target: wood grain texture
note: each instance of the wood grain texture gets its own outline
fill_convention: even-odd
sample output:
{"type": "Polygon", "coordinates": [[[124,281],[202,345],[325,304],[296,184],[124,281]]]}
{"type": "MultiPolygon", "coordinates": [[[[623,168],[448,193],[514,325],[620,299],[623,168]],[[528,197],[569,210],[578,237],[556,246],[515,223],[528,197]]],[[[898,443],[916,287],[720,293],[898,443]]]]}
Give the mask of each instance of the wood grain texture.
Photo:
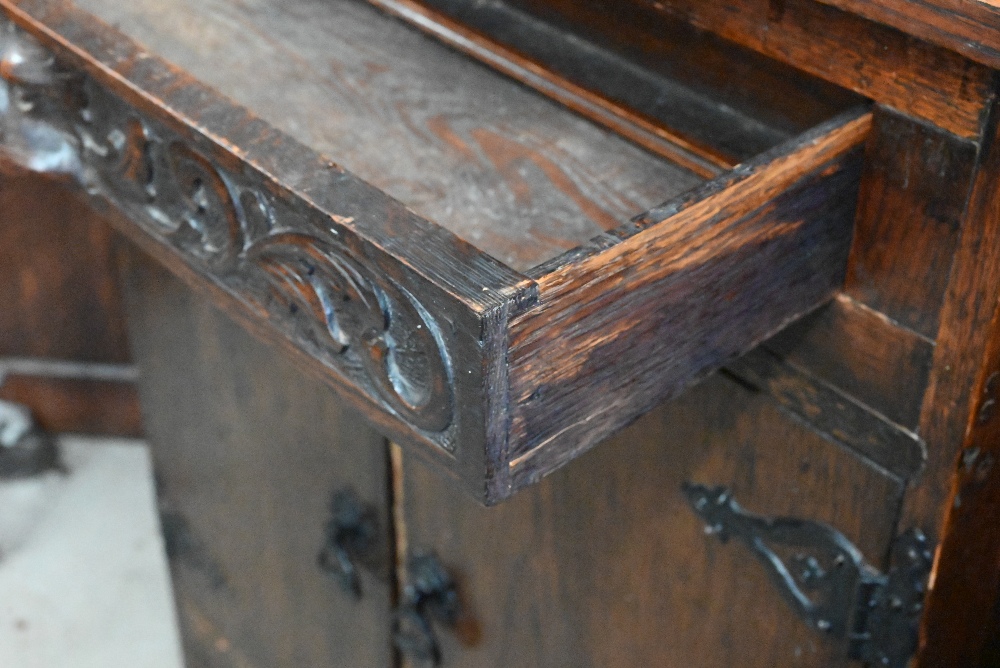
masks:
{"type": "MultiPolygon", "coordinates": [[[[962,231],[947,288],[928,391],[921,418],[921,432],[927,442],[929,457],[928,473],[906,495],[900,526],[923,526],[934,535],[942,536],[946,528],[945,520],[954,504],[954,492],[974,480],[980,462],[971,456],[969,470],[964,470],[962,455],[969,454],[986,425],[977,425],[992,356],[993,321],[1000,296],[1000,191],[996,187],[1000,165],[1000,116],[995,109],[990,119],[988,138],[978,158],[972,192],[963,219],[962,231]]],[[[936,668],[941,664],[930,659],[966,651],[961,647],[934,647],[942,641],[940,616],[933,626],[924,629],[918,665],[936,668]]],[[[983,601],[977,596],[979,619],[969,626],[968,612],[956,609],[956,633],[975,642],[968,648],[970,659],[976,660],[975,652],[985,651],[979,625],[988,621],[991,612],[983,609],[983,601]]],[[[975,549],[974,543],[963,546],[960,537],[949,560],[949,569],[954,569],[964,549],[975,549]]],[[[980,558],[991,558],[988,553],[997,542],[990,534],[981,536],[983,551],[978,553],[980,558]]],[[[969,560],[969,575],[991,568],[991,564],[969,560]]],[[[980,582],[985,596],[995,580],[989,576],[980,582]]],[[[987,511],[992,503],[988,493],[978,498],[987,511]]],[[[955,522],[979,522],[961,512],[955,522]]],[[[934,606],[936,583],[929,593],[928,604],[934,606]]],[[[943,546],[938,563],[946,564],[943,546]]],[[[987,467],[985,474],[989,477],[993,468],[987,467]]],[[[954,594],[944,593],[945,602],[954,594]]]]}
{"type": "Polygon", "coordinates": [[[951,260],[957,246],[964,208],[968,197],[976,154],[975,146],[936,129],[904,117],[884,108],[878,108],[866,149],[855,234],[845,287],[848,294],[899,323],[929,338],[936,338],[951,260]]]}
{"type": "Polygon", "coordinates": [[[458,581],[460,597],[479,634],[458,633],[438,624],[445,666],[497,666],[717,668],[722,665],[755,668],[786,666],[826,668],[848,665],[840,648],[809,629],[785,604],[756,560],[736,542],[725,544],[708,535],[680,492],[682,481],[729,485],[741,504],[757,513],[817,519],[839,528],[876,564],[890,541],[902,486],[785,415],[765,396],[747,391],[715,375],[680,398],[662,406],[571,465],[498,507],[483,509],[467,503],[420,465],[405,459],[402,486],[409,550],[434,550],[458,581]]]}
{"type": "Polygon", "coordinates": [[[159,492],[187,659],[198,668],[334,666],[390,666],[391,552],[385,440],[350,413],[329,389],[303,375],[270,348],[259,343],[141,254],[126,254],[123,272],[133,350],[142,370],[140,390],[159,481],[159,492]],[[316,566],[333,492],[349,487],[375,511],[380,531],[369,568],[361,573],[363,598],[357,603],[316,566]]]}
{"type": "MultiPolygon", "coordinates": [[[[107,0],[84,0],[76,4],[120,28],[155,53],[180,66],[275,127],[330,158],[417,212],[517,270],[526,270],[700,183],[702,178],[646,152],[393,19],[360,2],[296,0],[277,3],[266,0],[146,0],[124,3],[107,0]]],[[[395,247],[410,247],[416,232],[396,231],[395,247]]]]}
{"type": "Polygon", "coordinates": [[[790,412],[819,432],[853,450],[888,473],[903,481],[917,477],[924,467],[926,456],[924,445],[915,433],[885,419],[836,387],[772,353],[764,346],[745,355],[725,367],[726,371],[753,388],[765,393],[790,412]]]}
{"type": "Polygon", "coordinates": [[[971,416],[958,463],[953,475],[951,496],[943,528],[932,592],[928,598],[923,623],[925,642],[916,664],[921,668],[960,666],[971,668],[989,668],[1000,665],[1000,639],[997,634],[1000,624],[1000,528],[996,519],[1000,516],[1000,363],[1000,308],[989,324],[985,354],[972,393],[971,416]]]}
{"type": "Polygon", "coordinates": [[[839,9],[810,0],[655,0],[637,0],[661,11],[849,89],[911,116],[925,120],[961,137],[980,138],[982,121],[993,95],[991,70],[950,51],[932,45],[898,30],[871,22],[839,9]]]}
{"type": "Polygon", "coordinates": [[[114,274],[112,256],[112,229],[71,190],[55,182],[27,172],[0,172],[0,328],[0,356],[42,357],[101,362],[126,362],[128,357],[124,318],[114,274]]]}
{"type": "Polygon", "coordinates": [[[641,414],[659,400],[675,393],[830,298],[844,276],[841,270],[850,242],[860,158],[860,150],[871,116],[854,113],[824,126],[799,141],[737,169],[729,176],[635,221],[631,236],[607,240],[603,249],[595,243],[588,252],[539,276],[539,305],[511,321],[510,364],[512,419],[509,456],[511,481],[496,481],[512,490],[535,480],[641,414]]]}
{"type": "Polygon", "coordinates": [[[930,42],[958,52],[971,59],[994,68],[1000,68],[1000,5],[994,0],[819,0],[827,4],[833,5],[873,20],[892,26],[930,42]]]}
{"type": "Polygon", "coordinates": [[[793,324],[765,343],[766,347],[790,363],[831,384],[889,420],[909,430],[917,429],[934,347],[932,342],[908,329],[898,326],[883,314],[868,308],[841,293],[829,305],[793,324]]]}
{"type": "Polygon", "coordinates": [[[508,2],[470,3],[459,0],[372,0],[373,4],[408,21],[432,35],[651,150],[708,177],[748,159],[860,102],[853,95],[727,42],[643,8],[619,4],[611,14],[598,2],[508,2]]]}
{"type": "Polygon", "coordinates": [[[938,536],[944,518],[954,470],[971,421],[977,383],[990,335],[989,324],[1000,295],[1000,189],[996,188],[1000,167],[1000,128],[995,111],[990,118],[988,139],[977,158],[972,191],[962,220],[962,229],[948,281],[927,392],[923,402],[919,431],[929,447],[927,473],[907,494],[900,526],[921,526],[929,535],[938,536]]]}
{"type": "Polygon", "coordinates": [[[496,322],[518,307],[531,282],[290,139],[84,13],[44,0],[3,7],[61,56],[53,67],[70,67],[69,73],[47,79],[49,104],[30,108],[40,116],[26,119],[65,134],[79,148],[84,183],[126,214],[109,216],[119,229],[266,339],[280,344],[394,437],[424,449],[446,469],[459,471],[477,495],[482,496],[488,381],[502,358],[483,360],[483,348],[492,350],[489,338],[504,335],[496,322]],[[79,79],[72,69],[84,69],[90,76],[79,79]],[[455,397],[463,398],[458,415],[455,397]]]}

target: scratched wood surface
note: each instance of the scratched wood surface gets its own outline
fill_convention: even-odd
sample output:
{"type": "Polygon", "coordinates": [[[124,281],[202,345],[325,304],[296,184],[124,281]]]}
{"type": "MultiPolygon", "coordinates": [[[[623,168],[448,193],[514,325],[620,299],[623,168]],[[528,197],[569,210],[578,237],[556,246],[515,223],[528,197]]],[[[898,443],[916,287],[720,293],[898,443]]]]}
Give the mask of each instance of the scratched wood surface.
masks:
{"type": "Polygon", "coordinates": [[[590,254],[539,273],[539,305],[512,320],[510,355],[511,401],[510,482],[498,478],[497,484],[515,489],[542,476],[670,396],[830,298],[843,279],[842,271],[850,243],[862,144],[871,116],[851,114],[802,138],[799,146],[784,148],[787,152],[748,164],[725,179],[635,223],[630,236],[588,249],[590,254]]]}
{"type": "Polygon", "coordinates": [[[581,459],[498,507],[482,509],[467,503],[421,465],[404,456],[399,496],[409,551],[433,550],[454,576],[470,621],[455,630],[436,623],[436,633],[443,646],[443,666],[465,667],[534,666],[578,668],[654,666],[664,668],[770,668],[774,666],[829,668],[849,665],[838,645],[806,627],[779,595],[759,564],[737,540],[725,544],[708,534],[679,491],[683,481],[730,486],[740,504],[756,513],[818,519],[838,528],[878,566],[892,533],[903,484],[820,436],[766,398],[716,375],[681,397],[656,409],[581,459]]]}
{"type": "Polygon", "coordinates": [[[409,207],[518,270],[532,267],[700,183],[703,178],[657,157],[575,115],[561,111],[557,104],[458,54],[363,3],[341,0],[332,2],[247,0],[143,0],[127,3],[104,0],[82,0],[75,4],[108,22],[272,124],[403,202],[409,207]]]}
{"type": "Polygon", "coordinates": [[[370,0],[373,4],[409,22],[449,44],[645,146],[701,173],[734,166],[860,102],[845,90],[819,80],[647,8],[617,3],[613,13],[587,2],[545,3],[519,1],[472,3],[461,0],[370,0]],[[678,147],[690,149],[680,154],[678,147]]]}
{"type": "Polygon", "coordinates": [[[283,356],[257,341],[139,251],[122,249],[122,277],[127,299],[131,345],[142,370],[140,390],[158,478],[160,502],[187,662],[191,668],[287,668],[307,666],[389,666],[392,662],[389,617],[392,598],[386,447],[384,439],[362,422],[327,388],[300,373],[283,356]],[[363,598],[356,602],[317,566],[333,493],[349,487],[376,513],[380,531],[367,569],[361,573],[363,598]]]}

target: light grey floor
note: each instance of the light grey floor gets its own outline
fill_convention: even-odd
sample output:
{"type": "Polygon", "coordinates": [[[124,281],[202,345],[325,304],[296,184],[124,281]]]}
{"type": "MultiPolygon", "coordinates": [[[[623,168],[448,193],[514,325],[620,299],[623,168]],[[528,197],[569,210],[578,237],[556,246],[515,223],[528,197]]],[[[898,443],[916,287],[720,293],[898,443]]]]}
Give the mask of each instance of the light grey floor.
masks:
{"type": "Polygon", "coordinates": [[[183,668],[183,664],[166,559],[158,524],[149,453],[144,442],[66,437],[60,441],[67,474],[51,473],[32,479],[0,482],[0,668],[183,668]]]}

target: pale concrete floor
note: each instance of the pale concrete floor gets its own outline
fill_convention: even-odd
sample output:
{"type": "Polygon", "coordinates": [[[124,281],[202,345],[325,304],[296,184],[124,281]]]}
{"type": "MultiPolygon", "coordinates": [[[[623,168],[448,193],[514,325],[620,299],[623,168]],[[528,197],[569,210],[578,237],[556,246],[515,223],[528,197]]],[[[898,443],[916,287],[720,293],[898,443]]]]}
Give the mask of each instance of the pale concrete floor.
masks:
{"type": "Polygon", "coordinates": [[[0,481],[0,668],[184,668],[168,569],[159,527],[148,447],[140,441],[65,437],[60,442],[67,474],[51,473],[27,480],[0,481]]]}

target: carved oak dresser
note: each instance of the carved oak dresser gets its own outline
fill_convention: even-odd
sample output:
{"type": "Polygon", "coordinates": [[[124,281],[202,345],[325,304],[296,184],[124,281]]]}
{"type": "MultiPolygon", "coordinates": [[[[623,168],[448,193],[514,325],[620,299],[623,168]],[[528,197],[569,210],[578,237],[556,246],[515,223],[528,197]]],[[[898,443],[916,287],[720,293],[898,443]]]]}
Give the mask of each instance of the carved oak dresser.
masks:
{"type": "Polygon", "coordinates": [[[156,457],[163,528],[190,668],[325,666],[963,666],[1000,666],[1000,146],[996,95],[1000,62],[1000,3],[977,0],[0,0],[0,397],[27,404],[48,430],[147,434],[156,457]]]}

